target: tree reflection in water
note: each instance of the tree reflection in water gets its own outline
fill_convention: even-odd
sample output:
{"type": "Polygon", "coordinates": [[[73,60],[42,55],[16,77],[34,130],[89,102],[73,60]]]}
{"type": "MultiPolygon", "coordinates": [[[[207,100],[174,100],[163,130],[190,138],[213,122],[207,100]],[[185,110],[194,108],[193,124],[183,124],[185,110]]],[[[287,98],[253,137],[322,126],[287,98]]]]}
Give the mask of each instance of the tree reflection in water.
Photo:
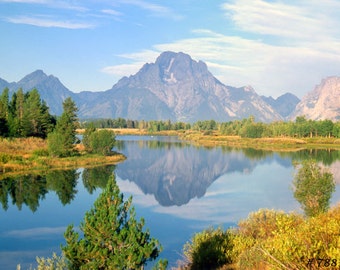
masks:
{"type": "MultiPolygon", "coordinates": [[[[70,204],[76,196],[77,192],[76,185],[80,175],[79,170],[74,169],[72,170],[55,170],[47,172],[47,173],[19,175],[6,177],[0,181],[0,202],[4,210],[8,210],[10,202],[17,207],[20,211],[25,204],[33,213],[39,208],[39,202],[45,198],[46,194],[52,191],[56,193],[60,201],[63,205],[70,204]]],[[[106,185],[109,177],[113,172],[116,166],[112,165],[99,167],[83,169],[82,178],[85,189],[91,194],[98,188],[104,188],[106,185]]]]}

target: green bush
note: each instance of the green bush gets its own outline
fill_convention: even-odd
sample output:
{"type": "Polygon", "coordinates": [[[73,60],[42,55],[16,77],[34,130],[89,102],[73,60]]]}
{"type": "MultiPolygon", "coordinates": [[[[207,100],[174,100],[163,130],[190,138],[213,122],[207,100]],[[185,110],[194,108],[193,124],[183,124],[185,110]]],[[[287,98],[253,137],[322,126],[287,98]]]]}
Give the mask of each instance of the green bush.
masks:
{"type": "Polygon", "coordinates": [[[69,150],[64,147],[64,138],[62,134],[58,132],[54,131],[54,132],[48,134],[47,138],[48,150],[50,156],[55,157],[60,157],[67,156],[68,151],[69,150]]]}
{"type": "Polygon", "coordinates": [[[9,161],[11,160],[11,156],[5,153],[0,153],[0,162],[5,164],[9,161]]]}
{"type": "Polygon", "coordinates": [[[232,239],[233,235],[228,231],[224,231],[220,228],[216,229],[210,228],[194,235],[191,241],[186,243],[184,247],[184,254],[188,262],[189,269],[216,269],[224,265],[232,263],[232,259],[231,254],[233,248],[232,239]]]}
{"type": "Polygon", "coordinates": [[[87,152],[103,155],[109,155],[112,153],[112,149],[115,143],[115,134],[113,131],[107,130],[97,130],[92,132],[87,136],[86,137],[86,142],[84,145],[87,152]]]}

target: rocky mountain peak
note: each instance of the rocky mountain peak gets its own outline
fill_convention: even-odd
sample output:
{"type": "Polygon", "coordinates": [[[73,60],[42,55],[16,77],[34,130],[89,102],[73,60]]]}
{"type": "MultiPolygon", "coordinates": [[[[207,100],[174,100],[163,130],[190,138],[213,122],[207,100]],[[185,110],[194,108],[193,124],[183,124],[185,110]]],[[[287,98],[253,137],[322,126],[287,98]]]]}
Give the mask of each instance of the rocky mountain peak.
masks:
{"type": "Polygon", "coordinates": [[[44,80],[48,77],[42,70],[37,70],[27,75],[22,79],[18,82],[18,84],[25,85],[34,85],[44,80]]]}
{"type": "Polygon", "coordinates": [[[159,73],[160,78],[162,82],[166,84],[175,84],[179,85],[185,83],[191,83],[198,80],[203,76],[212,76],[209,72],[205,63],[200,61],[198,62],[192,59],[189,55],[182,52],[174,53],[176,52],[164,52],[156,59],[155,64],[159,73]]]}
{"type": "Polygon", "coordinates": [[[143,113],[136,110],[150,111],[155,109],[147,108],[150,103],[143,98],[136,98],[143,92],[143,96],[150,95],[150,98],[155,99],[151,104],[159,103],[159,109],[148,116],[147,119],[161,119],[160,113],[170,112],[168,119],[179,121],[189,122],[214,119],[220,121],[225,121],[238,118],[247,117],[252,113],[258,121],[269,121],[282,119],[277,113],[259,97],[253,88],[249,86],[240,88],[235,88],[227,86],[218,81],[209,71],[206,64],[201,61],[195,61],[189,55],[182,52],[168,52],[161,53],[154,63],[147,63],[134,75],[122,79],[110,90],[112,97],[119,97],[120,101],[118,106],[120,112],[128,110],[133,111],[135,116],[143,113]],[[133,92],[134,98],[130,98],[128,104],[124,100],[128,92],[133,92]]]}
{"type": "Polygon", "coordinates": [[[304,115],[306,118],[314,120],[320,120],[329,119],[335,121],[340,120],[340,77],[333,76],[322,80],[320,84],[316,86],[314,90],[310,92],[302,98],[301,102],[296,106],[296,109],[290,118],[294,120],[297,116],[304,115]]]}

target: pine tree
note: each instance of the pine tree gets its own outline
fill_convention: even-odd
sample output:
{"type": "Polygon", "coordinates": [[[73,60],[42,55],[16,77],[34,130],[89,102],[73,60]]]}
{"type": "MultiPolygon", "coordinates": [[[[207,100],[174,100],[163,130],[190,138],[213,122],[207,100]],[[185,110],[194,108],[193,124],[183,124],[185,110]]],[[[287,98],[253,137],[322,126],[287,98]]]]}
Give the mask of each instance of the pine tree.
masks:
{"type": "Polygon", "coordinates": [[[16,126],[15,126],[17,130],[14,131],[16,135],[20,137],[24,135],[23,128],[24,109],[24,103],[25,97],[22,89],[20,88],[17,92],[16,96],[16,100],[15,107],[16,105],[15,112],[15,117],[17,118],[17,122],[16,126]]]}
{"type": "Polygon", "coordinates": [[[48,147],[50,155],[55,156],[67,156],[71,155],[74,151],[73,150],[74,144],[76,141],[76,130],[79,124],[78,121],[77,112],[78,110],[73,100],[70,97],[65,99],[63,103],[63,112],[61,116],[58,120],[54,131],[48,134],[47,138],[48,140],[48,147]]]}
{"type": "Polygon", "coordinates": [[[62,246],[63,253],[70,263],[70,269],[142,269],[147,262],[157,258],[160,251],[160,245],[156,239],[150,237],[149,230],[143,232],[144,220],[137,221],[131,197],[125,201],[112,175],[109,180],[107,186],[95,202],[93,208],[85,214],[85,218],[79,227],[83,234],[83,238],[79,240],[79,234],[74,230],[73,225],[69,225],[65,233],[66,246],[62,246]]]}
{"type": "Polygon", "coordinates": [[[78,120],[77,113],[78,109],[76,106],[75,102],[69,97],[64,100],[63,105],[63,112],[60,118],[58,119],[56,129],[57,132],[63,135],[64,139],[64,148],[70,150],[70,152],[73,148],[73,146],[76,141],[76,130],[78,127],[78,120]]]}
{"type": "Polygon", "coordinates": [[[40,135],[41,113],[41,102],[39,93],[37,89],[33,89],[33,90],[27,93],[27,98],[26,98],[24,103],[23,122],[23,130],[24,136],[38,136],[40,135]]]}
{"type": "Polygon", "coordinates": [[[7,136],[9,132],[8,122],[9,110],[9,95],[8,97],[9,89],[7,88],[5,88],[2,93],[0,97],[0,136],[7,136]]]}

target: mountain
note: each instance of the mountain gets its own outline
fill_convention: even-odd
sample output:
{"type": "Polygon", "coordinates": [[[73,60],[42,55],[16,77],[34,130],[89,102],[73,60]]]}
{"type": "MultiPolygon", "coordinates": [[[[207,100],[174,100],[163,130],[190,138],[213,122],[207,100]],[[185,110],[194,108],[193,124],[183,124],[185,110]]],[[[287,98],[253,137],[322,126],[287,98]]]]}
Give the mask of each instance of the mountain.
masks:
{"type": "Polygon", "coordinates": [[[62,112],[62,104],[64,100],[68,97],[72,97],[75,101],[78,99],[76,94],[72,92],[63,85],[59,80],[59,79],[51,75],[47,75],[41,70],[36,70],[26,76],[18,82],[9,83],[1,79],[0,84],[1,90],[8,86],[11,94],[21,88],[26,92],[35,88],[39,91],[41,98],[46,102],[50,109],[50,113],[56,115],[60,115],[62,112]]]}
{"type": "Polygon", "coordinates": [[[37,88],[42,98],[50,108],[52,114],[60,115],[62,111],[62,103],[66,97],[71,97],[76,103],[79,110],[78,114],[81,119],[98,118],[122,118],[138,120],[166,120],[190,122],[213,119],[217,121],[227,121],[246,118],[253,115],[257,121],[267,122],[286,119],[293,119],[298,115],[304,115],[312,119],[339,119],[339,82],[340,78],[336,77],[327,78],[312,92],[305,97],[297,106],[296,110],[292,111],[299,99],[292,94],[287,93],[276,99],[259,96],[251,86],[238,87],[226,86],[212,75],[204,62],[193,60],[188,54],[171,52],[163,52],[154,63],[147,63],[135,74],[121,79],[109,90],[98,92],[87,91],[75,93],[66,88],[57,77],[45,74],[42,70],[38,70],[26,76],[18,82],[8,82],[0,78],[0,89],[9,88],[11,94],[21,87],[25,91],[37,88]]]}
{"type": "Polygon", "coordinates": [[[295,110],[296,106],[300,101],[300,99],[293,94],[291,93],[285,93],[277,98],[277,99],[272,98],[271,96],[269,97],[261,96],[262,99],[279,113],[284,119],[287,117],[295,110]]]}
{"type": "Polygon", "coordinates": [[[267,122],[281,119],[280,115],[270,106],[262,100],[250,86],[238,88],[226,86],[219,81],[209,72],[205,63],[201,61],[194,61],[189,55],[182,53],[164,52],[156,59],[155,63],[147,63],[134,75],[123,78],[109,90],[99,94],[91,103],[81,107],[79,113],[83,118],[104,117],[120,117],[134,119],[154,120],[169,119],[177,121],[192,122],[199,120],[205,120],[214,119],[218,121],[226,121],[244,118],[254,114],[256,120],[267,122]]]}
{"type": "Polygon", "coordinates": [[[304,115],[307,119],[316,120],[322,120],[327,119],[335,121],[340,121],[340,77],[329,77],[322,80],[320,84],[316,86],[314,90],[305,95],[302,99],[297,105],[295,111],[290,115],[290,119],[294,119],[298,116],[304,115]]]}

